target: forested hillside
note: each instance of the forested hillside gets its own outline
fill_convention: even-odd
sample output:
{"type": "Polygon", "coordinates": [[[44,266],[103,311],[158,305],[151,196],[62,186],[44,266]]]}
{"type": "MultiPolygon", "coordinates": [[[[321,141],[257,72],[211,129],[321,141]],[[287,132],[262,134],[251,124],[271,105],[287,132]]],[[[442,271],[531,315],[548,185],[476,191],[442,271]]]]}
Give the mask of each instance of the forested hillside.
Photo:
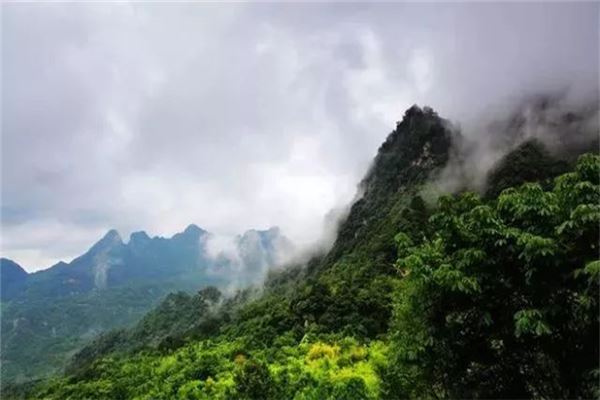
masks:
{"type": "Polygon", "coordinates": [[[96,398],[283,399],[473,398],[587,398],[599,396],[598,304],[600,269],[598,254],[600,211],[600,156],[586,153],[575,162],[545,152],[543,143],[523,143],[501,160],[489,176],[485,196],[467,191],[434,199],[425,188],[448,164],[459,133],[431,109],[413,106],[382,145],[360,188],[361,195],[340,225],[332,250],[303,264],[269,274],[263,288],[248,288],[229,298],[212,287],[193,295],[173,294],[131,329],[104,334],[74,357],[65,375],[31,385],[5,388],[6,397],[63,399],[96,398]]]}
{"type": "Polygon", "coordinates": [[[20,382],[43,377],[61,371],[71,356],[99,334],[108,330],[129,327],[140,319],[170,293],[181,291],[192,293],[209,285],[225,288],[238,285],[240,280],[251,283],[262,281],[268,269],[278,265],[280,253],[291,251],[292,245],[277,227],[262,231],[250,230],[232,239],[236,254],[210,254],[207,247],[212,235],[193,224],[170,238],[150,237],[144,232],[134,232],[125,244],[117,231],[111,230],[85,253],[69,263],[61,262],[45,270],[28,274],[18,264],[6,259],[0,259],[0,273],[2,304],[1,379],[3,383],[20,382]]]}

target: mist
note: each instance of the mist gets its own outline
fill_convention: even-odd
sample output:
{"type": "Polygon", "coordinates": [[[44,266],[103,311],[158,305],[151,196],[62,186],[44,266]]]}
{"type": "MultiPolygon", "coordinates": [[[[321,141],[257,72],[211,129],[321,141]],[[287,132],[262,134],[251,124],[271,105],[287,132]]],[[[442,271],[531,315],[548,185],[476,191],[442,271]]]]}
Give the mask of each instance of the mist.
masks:
{"type": "Polygon", "coordinates": [[[516,100],[503,111],[479,115],[479,119],[474,119],[465,127],[449,123],[449,129],[453,131],[456,139],[449,163],[439,174],[433,177],[433,188],[429,187],[426,191],[430,193],[434,190],[437,194],[450,193],[467,189],[483,193],[486,188],[486,180],[490,172],[506,154],[528,141],[535,141],[539,143],[556,158],[573,161],[573,157],[584,152],[598,150],[600,110],[598,97],[591,98],[578,95],[571,97],[566,91],[554,92],[549,91],[529,94],[516,100]]]}
{"type": "MultiPolygon", "coordinates": [[[[327,245],[335,235],[330,210],[345,210],[357,193],[357,186],[382,142],[411,104],[429,105],[461,131],[469,154],[467,179],[481,187],[483,174],[512,146],[528,137],[540,137],[551,145],[555,140],[555,117],[570,109],[586,118],[568,126],[568,130],[597,133],[599,38],[598,3],[493,3],[265,4],[40,4],[4,4],[2,16],[2,255],[13,259],[31,271],[77,256],[111,227],[125,234],[143,229],[167,237],[192,222],[220,236],[232,238],[237,232],[278,226],[299,250],[327,245]],[[505,141],[506,124],[515,115],[526,116],[515,140],[505,141]],[[530,100],[551,94],[551,107],[535,111],[530,100]]],[[[457,173],[447,170],[441,180],[451,191],[457,173]]]]}
{"type": "Polygon", "coordinates": [[[269,272],[280,270],[299,259],[298,251],[290,240],[275,226],[265,231],[250,230],[241,235],[232,236],[219,234],[209,234],[201,238],[199,248],[210,261],[209,276],[218,277],[228,283],[220,289],[227,295],[235,294],[237,290],[250,286],[261,286],[269,272]]]}

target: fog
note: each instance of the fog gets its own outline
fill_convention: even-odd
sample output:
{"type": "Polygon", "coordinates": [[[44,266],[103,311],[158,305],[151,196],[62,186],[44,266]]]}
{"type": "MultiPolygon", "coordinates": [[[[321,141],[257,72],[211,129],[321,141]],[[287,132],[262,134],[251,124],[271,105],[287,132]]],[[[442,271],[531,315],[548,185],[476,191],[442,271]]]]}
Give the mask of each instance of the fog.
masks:
{"type": "Polygon", "coordinates": [[[248,230],[276,226],[300,248],[313,245],[332,229],[325,217],[334,209],[343,210],[356,194],[356,187],[381,143],[411,104],[429,105],[454,124],[479,148],[473,163],[489,167],[504,149],[492,122],[506,120],[527,98],[542,93],[562,93],[560,104],[598,103],[599,7],[598,3],[478,3],[280,4],[52,3],[2,4],[2,142],[1,253],[32,271],[81,254],[110,227],[125,234],[143,229],[167,237],[192,223],[225,238],[248,230]]]}

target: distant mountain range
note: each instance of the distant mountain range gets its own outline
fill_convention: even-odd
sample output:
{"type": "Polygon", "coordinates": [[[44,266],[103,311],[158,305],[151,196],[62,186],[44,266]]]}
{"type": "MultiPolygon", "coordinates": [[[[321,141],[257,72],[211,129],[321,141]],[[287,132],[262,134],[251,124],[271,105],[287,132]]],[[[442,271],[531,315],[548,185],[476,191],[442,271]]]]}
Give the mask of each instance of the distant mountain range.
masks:
{"type": "Polygon", "coordinates": [[[207,244],[213,235],[193,224],[170,238],[156,236],[152,238],[144,231],[135,232],[130,235],[129,240],[126,244],[116,230],[110,230],[86,252],[69,263],[60,262],[47,269],[29,274],[23,268],[13,261],[5,258],[0,259],[1,300],[19,299],[29,297],[58,297],[135,284],[150,283],[189,274],[205,278],[214,284],[227,284],[229,279],[243,279],[251,283],[263,277],[265,270],[274,265],[281,259],[282,254],[289,254],[293,247],[290,241],[280,233],[279,228],[274,227],[267,230],[250,230],[233,238],[234,254],[230,251],[209,255],[207,244]],[[234,277],[226,273],[232,267],[242,275],[234,277]]]}
{"type": "Polygon", "coordinates": [[[2,378],[22,380],[50,373],[63,366],[67,357],[90,338],[105,330],[126,326],[136,321],[168,293],[179,291],[194,291],[209,285],[230,289],[262,282],[268,270],[279,264],[293,252],[293,244],[275,227],[265,230],[252,230],[228,239],[227,249],[219,249],[212,241],[218,237],[194,225],[189,225],[185,230],[169,238],[151,237],[144,231],[132,233],[126,243],[116,230],[110,230],[86,252],[69,263],[60,262],[45,270],[28,273],[14,261],[4,258],[0,258],[0,276],[2,308],[2,378]]]}

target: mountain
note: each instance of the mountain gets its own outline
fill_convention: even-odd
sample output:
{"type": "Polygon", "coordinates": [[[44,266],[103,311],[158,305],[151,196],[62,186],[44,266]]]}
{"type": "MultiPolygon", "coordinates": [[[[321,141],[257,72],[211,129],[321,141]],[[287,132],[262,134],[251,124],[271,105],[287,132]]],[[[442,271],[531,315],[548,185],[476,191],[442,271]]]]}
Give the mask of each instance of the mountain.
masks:
{"type": "Polygon", "coordinates": [[[2,258],[0,279],[2,284],[2,379],[22,381],[52,372],[63,366],[71,353],[100,333],[110,329],[128,326],[135,322],[170,292],[193,291],[209,285],[225,288],[250,285],[263,279],[267,271],[281,260],[281,251],[289,251],[293,245],[276,227],[266,230],[250,230],[233,238],[235,253],[215,258],[208,254],[206,247],[213,235],[195,225],[191,225],[170,238],[150,237],[144,232],[133,232],[126,243],[116,230],[110,230],[86,252],[69,263],[61,262],[45,270],[28,274],[14,262],[2,258]],[[235,268],[238,273],[232,274],[230,268],[235,268]]]}
{"type": "MultiPolygon", "coordinates": [[[[372,166],[359,186],[360,198],[354,202],[345,220],[341,222],[335,243],[328,253],[310,260],[305,267],[300,265],[269,273],[263,293],[246,290],[222,302],[219,309],[204,308],[202,296],[171,295],[132,329],[105,334],[78,353],[69,369],[70,373],[86,375],[96,359],[115,353],[130,354],[142,349],[167,352],[197,340],[216,338],[250,349],[267,347],[277,349],[282,338],[295,343],[311,335],[339,334],[348,335],[359,340],[374,340],[387,332],[392,315],[392,297],[398,276],[393,265],[396,255],[394,237],[399,229],[422,226],[428,215],[420,193],[425,184],[445,167],[457,135],[449,122],[439,117],[432,109],[414,106],[405,112],[404,117],[380,148],[372,166]]],[[[241,236],[239,242],[244,250],[263,247],[263,243],[273,243],[272,235],[277,237],[277,232],[265,233],[251,232],[241,236]]],[[[261,265],[260,258],[249,257],[252,265],[261,265]]]]}
{"type": "Polygon", "coordinates": [[[128,243],[124,243],[116,230],[110,230],[85,253],[69,263],[61,262],[47,269],[32,274],[26,279],[26,284],[16,296],[57,297],[84,293],[92,291],[172,277],[179,274],[201,272],[195,270],[209,267],[209,260],[202,247],[201,238],[209,233],[191,224],[185,231],[170,238],[155,237],[151,239],[145,232],[137,232],[132,234],[128,243]]]}
{"type": "MultiPolygon", "coordinates": [[[[232,317],[236,321],[227,327],[232,337],[242,337],[250,330],[265,343],[270,343],[287,330],[318,333],[343,332],[365,338],[375,338],[387,330],[392,313],[391,300],[396,272],[393,265],[396,254],[394,238],[398,230],[411,224],[420,225],[426,217],[425,206],[419,194],[424,184],[444,168],[457,135],[449,122],[439,117],[432,109],[414,106],[406,111],[404,117],[380,148],[371,168],[359,185],[360,198],[354,202],[347,217],[340,223],[336,241],[328,254],[311,259],[306,268],[300,266],[269,274],[265,286],[269,289],[256,304],[249,305],[247,310],[238,314],[234,311],[245,306],[238,304],[255,295],[245,292],[230,301],[215,315],[208,315],[203,311],[190,321],[190,314],[200,299],[179,295],[166,300],[129,331],[109,333],[87,346],[75,358],[70,370],[77,371],[83,369],[96,358],[115,352],[126,352],[139,348],[147,348],[151,341],[156,346],[174,339],[181,344],[190,337],[208,337],[215,332],[213,328],[207,330],[206,324],[223,323],[232,317]],[[165,330],[160,320],[169,320],[170,327],[185,326],[184,330],[171,328],[165,330]],[[173,301],[178,303],[178,313],[173,312],[173,301]],[[152,328],[150,321],[157,323],[152,328]],[[150,342],[144,336],[153,338],[150,342]]],[[[254,249],[283,242],[283,248],[289,248],[276,229],[265,231],[250,231],[237,238],[241,252],[250,266],[260,266],[264,261],[250,254],[262,254],[254,249]]],[[[226,271],[235,273],[235,266],[225,263],[226,271]]]]}
{"type": "Polygon", "coordinates": [[[22,276],[20,280],[14,280],[10,274],[2,274],[2,285],[7,288],[6,299],[30,296],[49,298],[86,293],[92,291],[170,279],[177,276],[189,274],[201,276],[205,283],[224,284],[228,278],[219,272],[225,265],[236,266],[252,281],[258,273],[258,279],[262,279],[264,271],[279,262],[281,254],[289,254],[293,247],[290,241],[282,235],[279,229],[275,227],[264,231],[250,230],[234,238],[235,254],[220,254],[220,260],[215,260],[207,253],[206,242],[212,238],[210,233],[194,225],[190,225],[183,231],[170,238],[156,237],[151,238],[143,231],[132,233],[128,242],[124,243],[117,230],[110,230],[85,253],[69,263],[60,262],[45,270],[22,276]]]}
{"type": "MultiPolygon", "coordinates": [[[[446,168],[461,137],[455,128],[431,109],[412,106],[379,149],[372,165],[359,186],[359,195],[337,228],[337,237],[331,249],[303,263],[269,271],[262,290],[248,288],[231,295],[209,287],[193,295],[171,294],[132,328],[104,333],[76,354],[64,376],[28,387],[11,388],[7,393],[20,393],[29,398],[204,398],[281,399],[492,398],[597,398],[599,288],[600,264],[597,253],[600,217],[600,155],[587,154],[556,169],[547,169],[548,160],[555,161],[555,148],[550,159],[538,144],[515,143],[487,177],[489,193],[482,198],[464,181],[465,192],[436,197],[430,189],[446,168]],[[515,175],[514,165],[541,173],[515,175]]],[[[242,248],[262,248],[262,235],[251,233],[242,248]]],[[[221,264],[226,271],[235,262],[221,264]]],[[[250,257],[258,266],[262,258],[250,257]]]]}
{"type": "Polygon", "coordinates": [[[26,271],[23,268],[13,261],[5,258],[0,258],[0,296],[3,301],[15,296],[15,294],[21,291],[27,279],[28,275],[26,271]]]}
{"type": "Polygon", "coordinates": [[[393,264],[396,254],[394,236],[404,225],[423,222],[414,220],[419,212],[414,210],[423,204],[421,192],[425,184],[443,169],[448,162],[454,141],[460,138],[448,121],[441,118],[429,107],[421,108],[415,105],[406,111],[403,118],[380,147],[371,167],[359,185],[360,198],[354,202],[346,219],[339,224],[336,242],[324,259],[309,266],[309,284],[292,300],[295,310],[303,321],[316,324],[319,329],[350,332],[354,334],[373,338],[386,331],[392,311],[389,297],[392,293],[393,283],[392,277],[396,274],[393,264]],[[315,302],[319,303],[317,307],[313,308],[315,302]]]}
{"type": "Polygon", "coordinates": [[[562,173],[566,172],[570,167],[568,162],[551,154],[543,143],[536,139],[526,141],[498,162],[488,174],[486,185],[486,196],[492,198],[496,197],[505,189],[511,187],[516,186],[525,182],[541,182],[548,183],[555,177],[562,173]]]}
{"type": "Polygon", "coordinates": [[[238,258],[237,260],[227,260],[221,264],[221,272],[235,276],[238,281],[243,282],[248,282],[257,284],[262,283],[269,270],[275,267],[282,267],[294,252],[294,246],[285,236],[281,235],[279,228],[273,227],[266,231],[254,230],[247,231],[242,235],[236,237],[235,242],[238,258]]]}

